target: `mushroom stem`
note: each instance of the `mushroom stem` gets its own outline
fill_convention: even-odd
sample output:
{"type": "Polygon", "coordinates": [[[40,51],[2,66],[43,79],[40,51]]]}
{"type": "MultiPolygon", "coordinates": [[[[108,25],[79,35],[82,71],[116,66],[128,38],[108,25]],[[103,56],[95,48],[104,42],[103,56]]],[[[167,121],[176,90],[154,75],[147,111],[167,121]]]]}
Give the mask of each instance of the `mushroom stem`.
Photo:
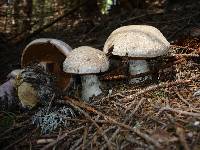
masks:
{"type": "MultiPolygon", "coordinates": [[[[134,75],[144,73],[149,71],[148,62],[147,64],[146,60],[130,60],[129,63],[129,71],[130,75],[134,75]]],[[[139,83],[144,81],[152,77],[148,76],[150,75],[143,77],[132,78],[129,82],[130,84],[139,83]]]]}
{"type": "Polygon", "coordinates": [[[100,86],[101,84],[97,76],[95,75],[83,75],[82,77],[81,75],[82,89],[82,99],[83,99],[88,102],[90,97],[95,96],[96,96],[102,93],[102,89],[101,91],[100,86]]]}

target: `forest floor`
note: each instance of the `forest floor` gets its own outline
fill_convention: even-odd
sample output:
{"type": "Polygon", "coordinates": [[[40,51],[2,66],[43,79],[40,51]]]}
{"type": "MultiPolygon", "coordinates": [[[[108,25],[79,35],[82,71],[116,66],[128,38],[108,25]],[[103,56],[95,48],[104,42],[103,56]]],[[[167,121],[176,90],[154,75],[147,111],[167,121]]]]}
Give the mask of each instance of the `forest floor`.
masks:
{"type": "Polygon", "coordinates": [[[194,94],[200,87],[200,62],[199,58],[200,46],[200,16],[199,5],[188,3],[183,7],[181,4],[176,6],[177,9],[166,11],[160,8],[146,10],[136,9],[130,13],[126,13],[114,14],[109,16],[92,18],[81,18],[70,16],[63,19],[61,24],[54,24],[55,30],[51,29],[42,32],[27,40],[20,43],[5,40],[14,35],[2,35],[1,44],[1,63],[0,82],[2,83],[6,80],[6,76],[11,70],[20,68],[20,55],[25,45],[32,40],[40,37],[57,38],[64,41],[74,48],[83,45],[89,45],[96,48],[102,49],[104,43],[111,32],[118,27],[125,25],[136,24],[145,24],[155,26],[161,31],[171,44],[170,53],[174,56],[168,55],[158,58],[148,60],[152,67],[156,67],[157,72],[152,82],[138,85],[131,85],[127,84],[129,79],[126,75],[127,68],[116,68],[99,76],[101,80],[107,82],[106,92],[99,96],[93,98],[92,103],[87,104],[76,98],[69,97],[65,97],[70,105],[78,110],[82,114],[73,119],[66,119],[68,126],[55,131],[47,135],[40,134],[40,129],[33,125],[31,119],[36,110],[25,112],[0,112],[0,124],[1,128],[0,132],[0,149],[50,149],[55,146],[58,149],[95,149],[151,149],[200,149],[200,101],[198,93],[194,94]],[[126,78],[122,79],[123,74],[126,78]]]}

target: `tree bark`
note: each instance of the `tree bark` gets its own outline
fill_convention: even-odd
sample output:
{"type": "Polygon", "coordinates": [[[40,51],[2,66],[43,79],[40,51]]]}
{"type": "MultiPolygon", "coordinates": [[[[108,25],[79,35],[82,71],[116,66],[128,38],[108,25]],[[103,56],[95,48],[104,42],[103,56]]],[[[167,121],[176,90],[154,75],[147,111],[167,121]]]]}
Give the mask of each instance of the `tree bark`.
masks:
{"type": "Polygon", "coordinates": [[[14,0],[13,11],[14,11],[13,15],[14,13],[13,18],[13,23],[14,31],[15,33],[19,33],[19,10],[20,10],[19,6],[20,0],[14,0]]]}
{"type": "Polygon", "coordinates": [[[23,20],[22,27],[22,31],[27,30],[31,30],[31,24],[32,10],[32,0],[23,0],[22,3],[23,1],[22,8],[22,12],[23,20]]]}
{"type": "Polygon", "coordinates": [[[44,24],[44,20],[45,14],[44,16],[45,10],[45,0],[39,0],[35,1],[37,2],[36,6],[33,6],[38,8],[39,9],[34,8],[36,9],[36,15],[38,16],[39,22],[39,26],[42,26],[44,24]]]}

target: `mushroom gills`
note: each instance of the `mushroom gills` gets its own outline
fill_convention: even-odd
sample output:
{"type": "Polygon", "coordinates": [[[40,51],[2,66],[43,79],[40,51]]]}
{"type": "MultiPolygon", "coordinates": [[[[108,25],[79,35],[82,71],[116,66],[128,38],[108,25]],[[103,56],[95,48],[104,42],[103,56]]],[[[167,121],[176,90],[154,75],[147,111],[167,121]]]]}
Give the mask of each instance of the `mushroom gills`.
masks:
{"type": "Polygon", "coordinates": [[[83,75],[81,76],[82,90],[82,99],[87,100],[85,101],[89,101],[90,97],[95,96],[97,96],[102,93],[102,90],[100,88],[101,84],[97,76],[95,75],[83,75]]]}
{"type": "MultiPolygon", "coordinates": [[[[146,60],[130,60],[129,63],[129,74],[131,75],[135,75],[143,73],[150,71],[148,66],[148,62],[147,64],[146,60]]],[[[144,81],[148,79],[149,79],[153,78],[149,75],[146,76],[142,77],[139,77],[133,78],[128,82],[131,84],[136,84],[144,81]]]]}

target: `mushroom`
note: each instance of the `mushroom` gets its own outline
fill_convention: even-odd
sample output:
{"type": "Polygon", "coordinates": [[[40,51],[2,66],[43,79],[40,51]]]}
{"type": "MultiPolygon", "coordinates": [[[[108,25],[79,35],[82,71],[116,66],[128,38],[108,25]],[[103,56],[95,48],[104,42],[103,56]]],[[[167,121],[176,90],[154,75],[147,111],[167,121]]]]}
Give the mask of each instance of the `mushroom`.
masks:
{"type": "Polygon", "coordinates": [[[19,101],[16,100],[16,89],[17,85],[16,84],[16,80],[17,76],[21,73],[22,70],[21,69],[17,69],[12,71],[7,75],[8,80],[4,83],[1,85],[0,86],[0,110],[7,110],[11,111],[17,108],[19,104],[19,101]]]}
{"type": "Polygon", "coordinates": [[[79,47],[70,52],[68,56],[65,60],[63,64],[63,69],[66,73],[79,74],[81,75],[82,89],[82,99],[89,101],[89,98],[93,96],[96,96],[102,93],[102,91],[100,87],[101,84],[98,78],[95,74],[98,73],[107,71],[109,67],[109,62],[104,52],[101,51],[97,49],[87,46],[83,46],[79,47]]]}
{"type": "Polygon", "coordinates": [[[53,75],[50,73],[45,71],[43,67],[39,64],[34,64],[29,66],[28,66],[25,68],[23,70],[18,76],[16,79],[16,83],[17,93],[19,100],[21,103],[23,108],[28,108],[30,109],[36,106],[38,103],[44,106],[48,106],[52,99],[53,101],[55,96],[57,96],[57,93],[59,96],[59,92],[57,91],[54,75],[53,75]]]}
{"type": "MultiPolygon", "coordinates": [[[[113,55],[124,56],[128,57],[130,59],[129,62],[129,71],[130,75],[135,75],[147,72],[149,71],[148,63],[146,62],[145,58],[150,58],[160,56],[166,54],[168,51],[170,44],[163,35],[158,29],[152,26],[144,25],[131,25],[127,26],[124,26],[117,29],[112,32],[105,43],[103,50],[106,53],[112,53],[113,55]]],[[[146,77],[141,77],[135,78],[130,80],[130,83],[138,83],[142,81],[144,81],[149,78],[151,78],[151,76],[144,76],[146,77]]]]}
{"type": "Polygon", "coordinates": [[[17,91],[18,97],[21,103],[23,108],[28,108],[30,109],[36,106],[36,105],[39,101],[38,95],[36,90],[32,85],[31,83],[25,82],[21,82],[23,83],[19,85],[21,86],[19,86],[17,91]]]}
{"type": "Polygon", "coordinates": [[[57,84],[62,90],[66,90],[66,88],[68,88],[71,82],[71,75],[66,73],[62,71],[62,67],[61,67],[63,62],[67,56],[68,54],[72,49],[70,46],[65,43],[61,41],[56,39],[44,38],[39,38],[41,39],[37,39],[28,44],[23,51],[21,59],[21,64],[22,68],[32,64],[33,63],[38,62],[48,71],[52,73],[57,77],[57,84]]]}
{"type": "Polygon", "coordinates": [[[0,111],[5,110],[3,111],[8,110],[9,110],[9,111],[13,109],[11,108],[15,108],[17,106],[17,102],[15,98],[15,81],[12,79],[11,79],[7,81],[1,85],[0,86],[0,111]]]}

